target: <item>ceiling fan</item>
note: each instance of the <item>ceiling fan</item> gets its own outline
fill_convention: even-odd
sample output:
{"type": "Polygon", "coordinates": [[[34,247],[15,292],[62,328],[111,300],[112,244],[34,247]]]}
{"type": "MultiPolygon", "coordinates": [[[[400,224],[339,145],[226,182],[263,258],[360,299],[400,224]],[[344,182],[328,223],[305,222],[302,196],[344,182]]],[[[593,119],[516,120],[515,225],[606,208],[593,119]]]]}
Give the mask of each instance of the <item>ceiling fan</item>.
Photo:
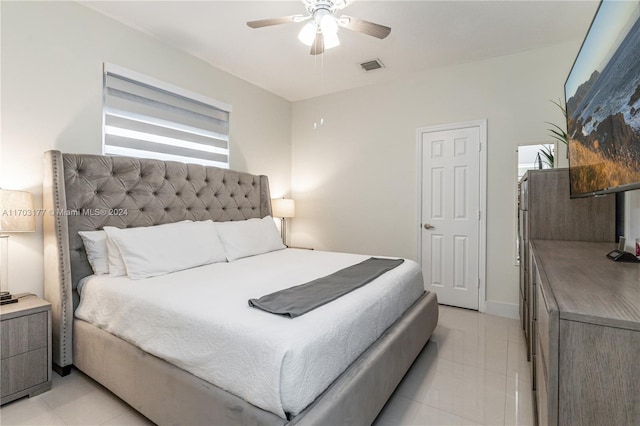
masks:
{"type": "Polygon", "coordinates": [[[346,0],[302,0],[308,12],[308,16],[298,15],[246,22],[250,28],[259,28],[276,25],[309,21],[301,30],[297,38],[311,48],[310,54],[315,55],[321,54],[327,49],[338,46],[340,42],[337,34],[338,28],[341,27],[381,39],[386,37],[391,33],[391,28],[378,24],[344,15],[336,18],[335,13],[347,6],[346,0]]]}

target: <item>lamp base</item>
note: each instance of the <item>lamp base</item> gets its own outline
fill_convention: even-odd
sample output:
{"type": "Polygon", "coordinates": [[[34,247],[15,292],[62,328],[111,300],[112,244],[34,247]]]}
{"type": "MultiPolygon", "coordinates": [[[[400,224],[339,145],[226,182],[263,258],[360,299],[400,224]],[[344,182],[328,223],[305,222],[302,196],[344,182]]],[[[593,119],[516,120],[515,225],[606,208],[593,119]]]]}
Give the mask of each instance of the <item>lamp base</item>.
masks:
{"type": "Polygon", "coordinates": [[[287,245],[286,228],[287,224],[286,223],[286,218],[281,218],[281,236],[283,244],[288,247],[287,245]]]}

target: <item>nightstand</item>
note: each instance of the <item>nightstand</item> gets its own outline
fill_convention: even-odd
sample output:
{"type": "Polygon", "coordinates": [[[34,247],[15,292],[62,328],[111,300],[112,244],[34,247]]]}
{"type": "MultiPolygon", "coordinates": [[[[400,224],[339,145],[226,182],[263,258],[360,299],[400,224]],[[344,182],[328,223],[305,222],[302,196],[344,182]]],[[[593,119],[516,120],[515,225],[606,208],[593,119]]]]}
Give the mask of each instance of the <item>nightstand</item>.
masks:
{"type": "Polygon", "coordinates": [[[34,396],[50,389],[51,385],[51,304],[33,295],[15,295],[22,298],[16,303],[0,306],[0,388],[1,396],[0,405],[4,404],[24,396],[34,396]]]}

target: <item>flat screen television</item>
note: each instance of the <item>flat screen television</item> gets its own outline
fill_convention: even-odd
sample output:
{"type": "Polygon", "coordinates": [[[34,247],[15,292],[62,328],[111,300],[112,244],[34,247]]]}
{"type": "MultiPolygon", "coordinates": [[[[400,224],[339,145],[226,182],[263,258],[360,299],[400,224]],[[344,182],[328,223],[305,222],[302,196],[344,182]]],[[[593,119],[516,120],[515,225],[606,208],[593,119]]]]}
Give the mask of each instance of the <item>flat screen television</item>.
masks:
{"type": "Polygon", "coordinates": [[[604,0],[600,4],[565,84],[565,93],[571,198],[591,196],[640,188],[640,1],[614,1],[604,0]]]}

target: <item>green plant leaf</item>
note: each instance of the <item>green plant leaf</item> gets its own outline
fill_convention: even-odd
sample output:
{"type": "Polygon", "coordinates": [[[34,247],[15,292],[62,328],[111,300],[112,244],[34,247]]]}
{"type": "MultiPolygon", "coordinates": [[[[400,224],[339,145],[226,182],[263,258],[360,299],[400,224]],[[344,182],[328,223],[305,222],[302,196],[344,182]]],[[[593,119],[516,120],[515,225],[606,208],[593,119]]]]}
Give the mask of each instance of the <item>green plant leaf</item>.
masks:
{"type": "Polygon", "coordinates": [[[553,132],[566,137],[567,133],[565,132],[563,128],[553,123],[549,122],[544,122],[554,127],[555,127],[556,130],[550,129],[547,130],[553,131],[553,132]]]}
{"type": "MultiPolygon", "coordinates": [[[[546,129],[551,133],[551,137],[556,140],[565,144],[568,145],[568,136],[565,130],[561,127],[556,124],[549,122],[544,122],[554,128],[550,129],[546,129]]],[[[566,121],[567,115],[566,108],[564,104],[558,99],[558,102],[550,101],[559,108],[562,112],[566,121]]]]}
{"type": "Polygon", "coordinates": [[[559,108],[562,112],[566,120],[567,117],[567,114],[566,107],[562,104],[560,100],[557,101],[559,102],[551,101],[551,102],[559,108]]]}
{"type": "Polygon", "coordinates": [[[543,161],[552,168],[554,167],[554,155],[552,151],[550,146],[548,146],[543,148],[539,151],[543,158],[543,161]]]}
{"type": "Polygon", "coordinates": [[[546,129],[551,133],[551,137],[565,144],[565,146],[568,142],[568,140],[566,132],[562,129],[555,125],[556,124],[545,122],[550,125],[554,126],[559,129],[559,131],[554,129],[546,129]]]}

